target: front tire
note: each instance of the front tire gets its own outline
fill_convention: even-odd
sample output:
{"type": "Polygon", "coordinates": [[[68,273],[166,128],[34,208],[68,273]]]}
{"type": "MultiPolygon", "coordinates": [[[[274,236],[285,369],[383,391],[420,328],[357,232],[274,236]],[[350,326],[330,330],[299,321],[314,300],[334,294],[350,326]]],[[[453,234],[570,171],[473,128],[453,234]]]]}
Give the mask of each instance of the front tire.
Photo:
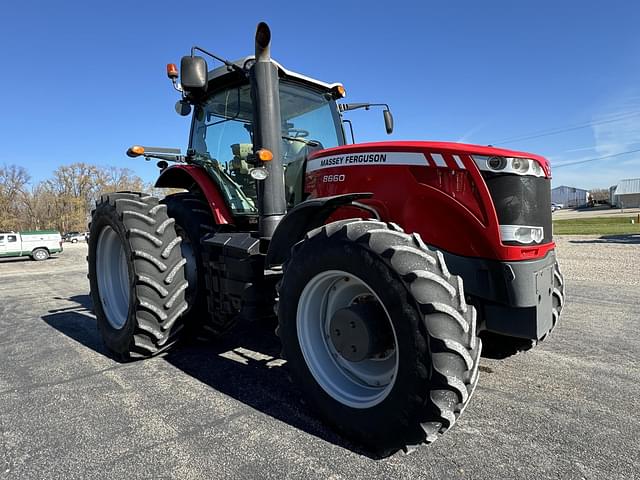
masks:
{"type": "Polygon", "coordinates": [[[176,233],[173,220],[167,216],[165,205],[160,204],[156,198],[138,193],[124,192],[103,195],[92,214],[89,242],[89,277],[92,299],[99,329],[105,344],[117,359],[123,361],[155,355],[165,350],[178,340],[183,324],[183,313],[188,309],[184,294],[187,287],[184,269],[186,261],[182,256],[179,248],[180,240],[176,233]]]}
{"type": "Polygon", "coordinates": [[[416,235],[404,234],[397,226],[374,221],[346,220],[332,223],[312,231],[293,248],[291,257],[284,266],[284,274],[279,290],[279,334],[291,374],[309,402],[325,420],[347,436],[382,456],[423,443],[431,443],[452,426],[469,402],[477,383],[481,343],[475,334],[475,309],[465,303],[460,278],[449,274],[440,253],[429,250],[416,235]],[[348,361],[346,353],[338,353],[326,325],[333,329],[333,320],[326,315],[362,305],[370,302],[383,309],[389,326],[384,335],[383,348],[364,360],[348,361]]]}

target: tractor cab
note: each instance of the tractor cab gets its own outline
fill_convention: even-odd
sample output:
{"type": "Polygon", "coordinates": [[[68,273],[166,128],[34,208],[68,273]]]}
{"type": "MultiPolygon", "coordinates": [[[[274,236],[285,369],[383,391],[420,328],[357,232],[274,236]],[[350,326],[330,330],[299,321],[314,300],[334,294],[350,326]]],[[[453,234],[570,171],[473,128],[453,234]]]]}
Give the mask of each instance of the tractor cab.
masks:
{"type": "MultiPolygon", "coordinates": [[[[254,166],[254,110],[249,79],[245,73],[253,62],[253,57],[248,57],[233,63],[242,70],[231,69],[225,65],[208,72],[208,81],[206,91],[197,101],[191,101],[194,106],[189,144],[189,152],[195,162],[208,165],[234,215],[258,215],[256,181],[252,174],[254,166]]],[[[277,63],[279,78],[279,93],[281,120],[280,130],[282,139],[280,152],[285,173],[285,187],[288,206],[292,206],[303,200],[304,165],[309,152],[344,145],[345,137],[336,100],[342,97],[344,90],[340,84],[329,84],[286,70],[277,63]]]]}

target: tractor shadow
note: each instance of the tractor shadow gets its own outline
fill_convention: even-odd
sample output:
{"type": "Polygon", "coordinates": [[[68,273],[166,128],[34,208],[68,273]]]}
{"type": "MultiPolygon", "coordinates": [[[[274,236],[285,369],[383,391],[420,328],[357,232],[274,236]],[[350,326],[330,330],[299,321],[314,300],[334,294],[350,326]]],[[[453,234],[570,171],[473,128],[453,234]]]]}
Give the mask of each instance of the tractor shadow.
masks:
{"type": "Polygon", "coordinates": [[[75,305],[67,307],[49,310],[47,315],[42,315],[42,320],[50,326],[79,343],[105,356],[108,356],[108,351],[99,337],[96,325],[95,319],[92,315],[92,302],[89,295],[78,295],[67,298],[59,297],[53,297],[57,300],[65,300],[75,305]]]}
{"type": "Polygon", "coordinates": [[[570,240],[569,243],[580,244],[609,244],[613,243],[622,244],[640,244],[640,234],[627,234],[623,235],[603,235],[597,239],[585,240],[570,240]]]}
{"type": "MultiPolygon", "coordinates": [[[[301,392],[289,381],[285,361],[280,358],[280,342],[274,332],[273,326],[259,323],[244,322],[237,325],[230,334],[215,340],[186,340],[161,357],[171,365],[214,389],[239,401],[254,409],[327,442],[375,460],[383,458],[351,443],[325,426],[303,402],[301,392]]],[[[76,304],[67,308],[52,310],[42,317],[44,322],[75,341],[109,358],[109,353],[100,338],[92,311],[92,303],[89,295],[79,295],[64,299],[76,304]]]]}

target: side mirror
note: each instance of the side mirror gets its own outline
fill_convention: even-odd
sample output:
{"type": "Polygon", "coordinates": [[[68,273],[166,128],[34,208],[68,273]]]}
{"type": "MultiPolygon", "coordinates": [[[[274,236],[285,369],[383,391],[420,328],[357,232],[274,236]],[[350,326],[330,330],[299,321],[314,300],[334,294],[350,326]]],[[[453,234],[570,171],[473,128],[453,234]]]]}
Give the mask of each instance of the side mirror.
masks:
{"type": "Polygon", "coordinates": [[[208,71],[207,64],[203,57],[193,56],[186,56],[181,59],[180,77],[181,75],[181,86],[187,93],[196,92],[206,92],[208,71]]]}
{"type": "Polygon", "coordinates": [[[180,100],[176,102],[175,107],[176,112],[181,116],[186,116],[190,114],[191,112],[191,106],[187,101],[183,100],[180,100]]]}
{"type": "Polygon", "coordinates": [[[393,131],[394,124],[393,119],[393,117],[390,111],[385,109],[386,110],[383,110],[384,121],[387,134],[391,134],[393,131]]]}

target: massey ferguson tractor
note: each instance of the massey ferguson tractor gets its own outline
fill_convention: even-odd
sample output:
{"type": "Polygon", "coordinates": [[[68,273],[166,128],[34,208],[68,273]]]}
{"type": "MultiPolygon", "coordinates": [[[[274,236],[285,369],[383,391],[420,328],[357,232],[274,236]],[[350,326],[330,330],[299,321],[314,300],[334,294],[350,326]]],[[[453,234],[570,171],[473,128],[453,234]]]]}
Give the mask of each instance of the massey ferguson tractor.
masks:
{"type": "MultiPolygon", "coordinates": [[[[510,150],[453,143],[402,141],[356,144],[347,142],[344,113],[357,108],[370,109],[378,104],[342,103],[345,91],[341,83],[328,84],[288,70],[270,58],[271,32],[266,24],[257,25],[255,55],[232,63],[195,46],[181,62],[180,72],[171,63],[166,70],[181,98],[176,105],[179,114],[192,116],[187,154],[174,149],[133,146],[127,155],[160,159],[156,187],[185,190],[159,199],[142,193],[124,192],[103,195],[93,212],[89,241],[89,282],[99,329],[109,351],[121,361],[153,356],[169,349],[183,334],[204,329],[213,335],[224,335],[239,320],[277,321],[277,331],[290,375],[317,414],[348,438],[383,455],[433,441],[450,428],[466,408],[477,385],[480,353],[502,358],[531,348],[554,330],[563,306],[564,288],[552,240],[549,163],[540,156],[510,150]],[[205,60],[196,51],[220,61],[223,66],[209,71],[205,60]]],[[[382,104],[388,134],[393,130],[393,119],[387,106],[382,104]]]]}

